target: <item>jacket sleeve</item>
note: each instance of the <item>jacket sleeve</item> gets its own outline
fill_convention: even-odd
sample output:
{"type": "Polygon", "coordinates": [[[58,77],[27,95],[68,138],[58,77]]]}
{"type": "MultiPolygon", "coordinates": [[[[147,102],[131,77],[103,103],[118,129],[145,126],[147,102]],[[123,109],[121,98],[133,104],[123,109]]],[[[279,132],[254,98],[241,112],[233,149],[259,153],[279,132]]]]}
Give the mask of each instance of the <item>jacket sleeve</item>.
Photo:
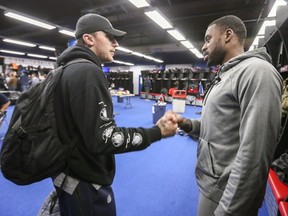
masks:
{"type": "Polygon", "coordinates": [[[189,134],[193,139],[198,140],[200,135],[201,119],[191,119],[192,125],[192,129],[189,133],[189,134]]]}
{"type": "Polygon", "coordinates": [[[107,81],[102,71],[98,70],[97,72],[93,71],[85,71],[86,75],[78,80],[78,85],[82,87],[79,90],[70,100],[72,114],[75,124],[78,128],[84,144],[89,151],[95,154],[113,154],[132,151],[142,150],[149,146],[151,143],[161,139],[161,130],[156,126],[149,128],[145,128],[141,127],[137,128],[121,127],[117,127],[113,115],[113,106],[111,96],[108,90],[108,86],[107,81]]]}
{"type": "Polygon", "coordinates": [[[265,187],[270,166],[276,145],[276,141],[280,132],[281,118],[281,80],[280,76],[273,66],[266,62],[250,65],[234,83],[235,87],[234,97],[238,100],[240,107],[240,127],[239,131],[240,139],[240,146],[235,159],[232,165],[232,170],[222,197],[218,206],[215,212],[215,216],[234,215],[248,215],[253,207],[255,210],[255,205],[261,205],[265,191],[265,187]]]}

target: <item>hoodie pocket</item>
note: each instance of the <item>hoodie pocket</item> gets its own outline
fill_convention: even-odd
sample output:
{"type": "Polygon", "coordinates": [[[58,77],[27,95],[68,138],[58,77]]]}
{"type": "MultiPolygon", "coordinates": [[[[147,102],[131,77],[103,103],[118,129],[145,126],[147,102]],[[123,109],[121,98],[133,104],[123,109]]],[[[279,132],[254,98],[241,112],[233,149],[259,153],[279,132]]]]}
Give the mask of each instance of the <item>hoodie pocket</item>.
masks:
{"type": "Polygon", "coordinates": [[[213,158],[210,150],[210,146],[209,142],[206,141],[201,138],[199,138],[199,141],[197,153],[197,164],[196,169],[204,174],[213,178],[218,179],[219,177],[220,176],[216,175],[213,162],[213,158]]]}

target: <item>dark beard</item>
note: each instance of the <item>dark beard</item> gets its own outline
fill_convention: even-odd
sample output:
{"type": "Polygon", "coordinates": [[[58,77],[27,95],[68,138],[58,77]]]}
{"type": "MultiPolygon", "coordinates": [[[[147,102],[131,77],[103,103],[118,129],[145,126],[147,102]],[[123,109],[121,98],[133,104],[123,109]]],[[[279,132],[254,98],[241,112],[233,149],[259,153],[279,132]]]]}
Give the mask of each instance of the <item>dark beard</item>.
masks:
{"type": "Polygon", "coordinates": [[[209,55],[208,61],[207,62],[207,66],[211,66],[222,65],[223,63],[224,58],[225,54],[225,52],[222,48],[221,46],[221,42],[219,41],[212,52],[209,55]]]}

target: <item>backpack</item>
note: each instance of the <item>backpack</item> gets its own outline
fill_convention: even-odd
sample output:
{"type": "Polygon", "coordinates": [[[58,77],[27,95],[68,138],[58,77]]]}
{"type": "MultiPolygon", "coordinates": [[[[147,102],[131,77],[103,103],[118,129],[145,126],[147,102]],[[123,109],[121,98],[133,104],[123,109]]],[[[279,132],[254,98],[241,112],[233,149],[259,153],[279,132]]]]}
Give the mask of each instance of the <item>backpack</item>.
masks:
{"type": "Polygon", "coordinates": [[[79,62],[91,62],[84,59],[76,59],[69,62],[65,65],[62,65],[49,72],[46,78],[42,81],[36,84],[21,94],[17,101],[5,136],[2,144],[1,155],[1,169],[4,177],[18,185],[26,185],[57,175],[65,169],[69,153],[70,146],[61,142],[58,136],[54,108],[54,95],[55,89],[61,78],[64,68],[71,64],[79,62]]]}

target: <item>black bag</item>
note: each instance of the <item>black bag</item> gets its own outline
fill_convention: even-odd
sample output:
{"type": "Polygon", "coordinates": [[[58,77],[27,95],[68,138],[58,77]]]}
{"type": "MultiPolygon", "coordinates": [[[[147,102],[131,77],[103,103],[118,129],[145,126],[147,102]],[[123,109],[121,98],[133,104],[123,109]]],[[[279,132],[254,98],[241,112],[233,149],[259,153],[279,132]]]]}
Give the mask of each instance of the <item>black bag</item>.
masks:
{"type": "Polygon", "coordinates": [[[277,175],[279,180],[283,183],[287,185],[288,185],[288,149],[286,152],[282,154],[279,158],[272,162],[271,168],[272,168],[277,175]]]}
{"type": "Polygon", "coordinates": [[[68,144],[61,143],[57,134],[57,128],[54,110],[54,95],[55,89],[61,78],[64,68],[72,63],[81,62],[89,62],[88,60],[82,59],[77,59],[67,63],[66,65],[60,66],[48,73],[47,77],[42,81],[31,87],[26,91],[21,94],[16,103],[9,126],[2,144],[1,155],[1,169],[4,177],[18,185],[25,185],[33,183],[58,174],[66,168],[66,162],[70,148],[68,144]]]}

